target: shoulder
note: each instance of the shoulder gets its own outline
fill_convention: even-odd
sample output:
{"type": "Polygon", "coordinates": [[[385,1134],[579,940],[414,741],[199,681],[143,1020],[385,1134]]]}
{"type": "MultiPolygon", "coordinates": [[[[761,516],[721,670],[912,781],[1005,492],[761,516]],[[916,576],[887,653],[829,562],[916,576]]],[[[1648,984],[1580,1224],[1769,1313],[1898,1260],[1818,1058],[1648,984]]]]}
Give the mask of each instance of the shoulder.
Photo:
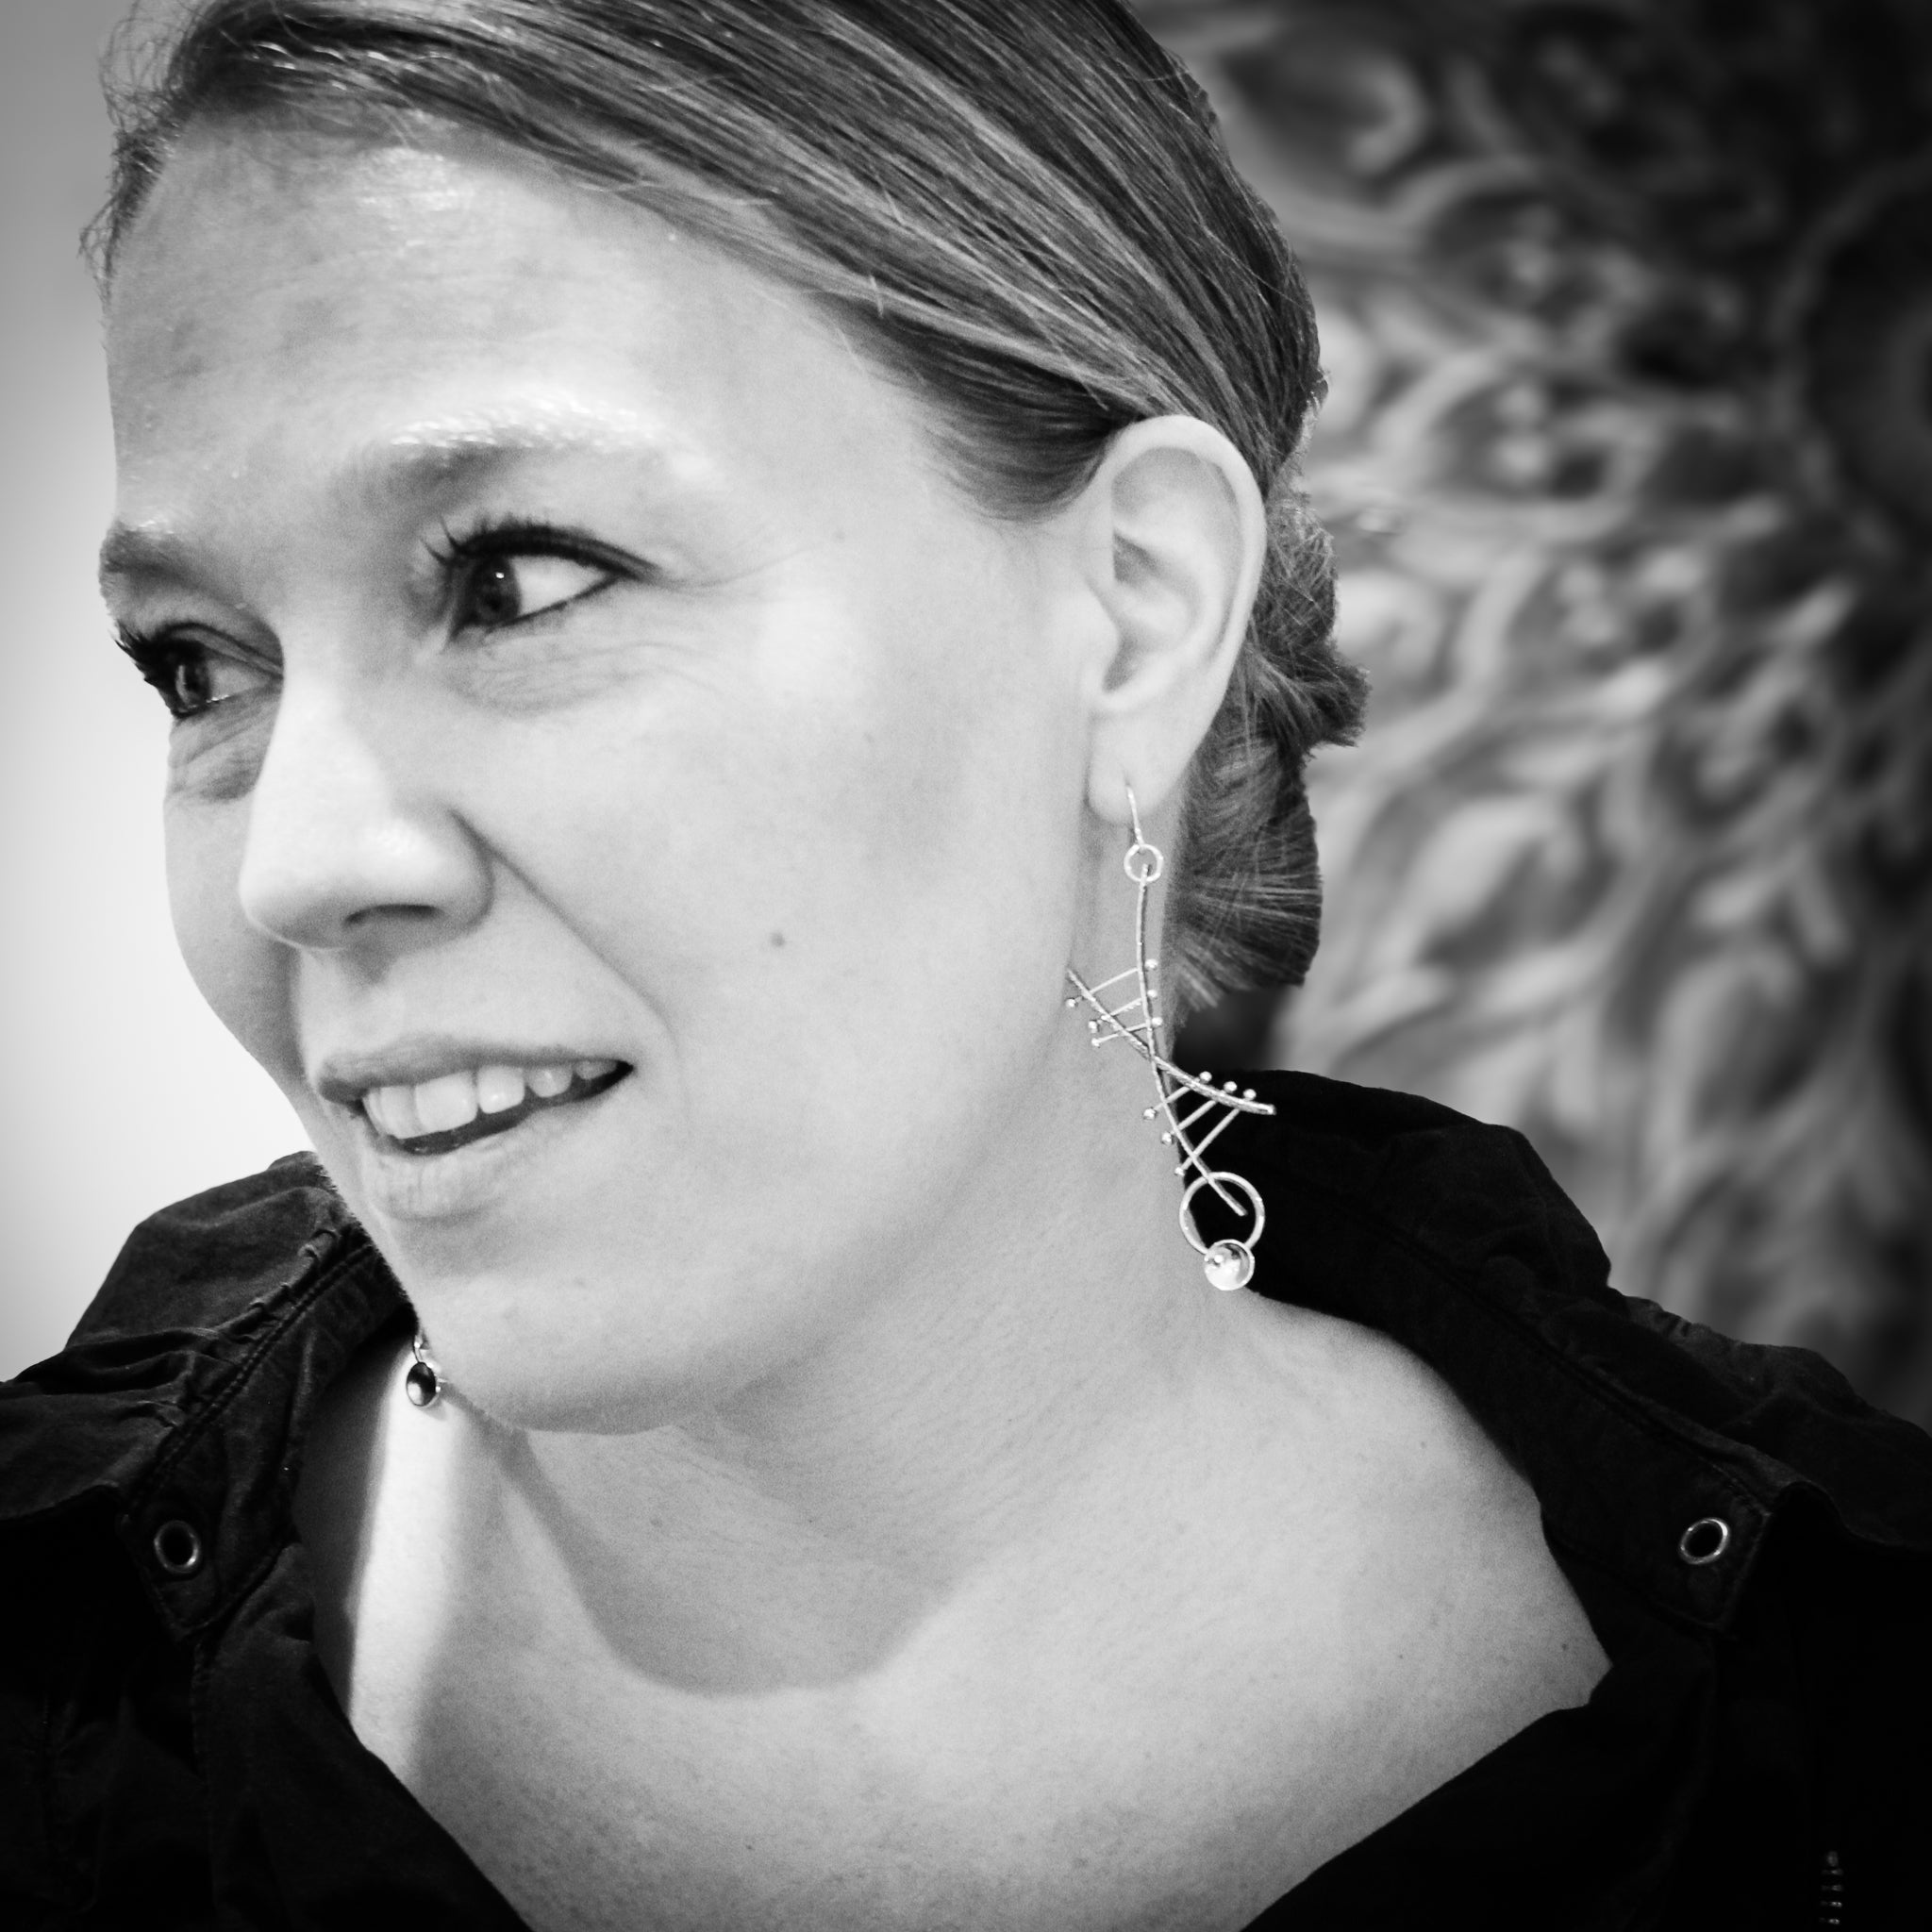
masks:
{"type": "Polygon", "coordinates": [[[1847,1533],[1885,1547],[1932,1555],[1932,1438],[1862,1402],[1836,1371],[1808,1351],[1741,1344],[1614,1291],[1602,1244],[1521,1134],[1472,1121],[1427,1101],[1290,1073],[1252,1077],[1277,1112],[1229,1132],[1227,1164],[1253,1176],[1270,1205],[1256,1286],[1267,1295],[1365,1326],[1427,1365],[1535,1488],[1554,1536],[1621,1571],[1634,1564],[1673,1609],[1723,1623],[1769,1520],[1801,1497],[1824,1506],[1847,1533]],[[1690,1566],[1678,1554],[1684,1531],[1708,1516],[1731,1527],[1731,1560],[1690,1566]]]}
{"type": "MultiPolygon", "coordinates": [[[[1225,1160],[1262,1187],[1270,1216],[1255,1285],[1274,1299],[1352,1324],[1347,1377],[1361,1428],[1381,1430],[1370,1473],[1388,1486],[1422,1477],[1411,1523],[1392,1502],[1408,1592],[1449,1579],[1474,1607],[1475,1652],[1448,1659],[1451,1677],[1481,1671],[1489,1630],[1506,1657],[1541,1640],[1544,1667],[1526,1686],[1557,1710],[1574,1701],[1589,1647],[1573,1613],[1579,1603],[1613,1666],[1582,1716],[1489,1763],[1466,1805],[1443,1795],[1404,1824],[1402,1845],[1425,1844],[1418,1871],[1453,1870],[1505,1791],[1509,1805],[1533,1804],[1589,1756],[1590,1775],[1627,1779],[1635,1806],[1671,1805],[1673,1851],[1655,1865],[1686,1900],[1736,1898],[1740,1869],[1815,1899],[1819,1870],[1854,1872],[1877,1908],[1916,1896],[1909,1855],[1928,1794],[1922,1744],[1932,1696],[1924,1631],[1932,1607],[1932,1440],[1865,1404],[1833,1368],[1807,1351],[1743,1344],[1615,1291],[1596,1239],[1522,1137],[1414,1099],[1288,1074],[1253,1082],[1278,1108],[1225,1160]],[[1529,1514],[1508,1508],[1509,1477],[1457,1431],[1459,1411],[1534,1492],[1529,1514]],[[1577,1596],[1567,1607],[1536,1563],[1539,1537],[1577,1596]]],[[[1375,1895],[1403,1857],[1338,1861],[1323,1899],[1375,1895]]],[[[1407,1918],[1433,1902],[1399,1876],[1407,1918]]]]}
{"type": "Polygon", "coordinates": [[[1239,1156],[1254,1160],[1263,1191],[1292,1224],[1293,1235],[1276,1254],[1292,1267],[1296,1288],[1308,1286],[1314,1274],[1402,1252],[1435,1269],[1464,1273],[1490,1268],[1608,1307],[1621,1301],[1608,1288],[1609,1264],[1597,1236],[1556,1182],[1525,1136],[1515,1129],[1481,1123],[1424,1098],[1293,1073],[1249,1076],[1276,1110],[1272,1117],[1239,1123],[1239,1156]]]}
{"type": "Polygon", "coordinates": [[[387,1275],[311,1159],[301,1156],[162,1210],[136,1229],[64,1350],[0,1386],[0,1812],[43,1820],[45,1830],[0,1836],[0,1920],[8,1902],[87,1894],[113,1924],[199,1924],[210,1922],[206,1716],[194,1670],[210,1653],[186,1640],[226,1624],[283,1542],[288,1452],[310,1389],[328,1380],[336,1356],[386,1307],[387,1275]]]}
{"type": "Polygon", "coordinates": [[[353,1221],[312,1154],[294,1154],[277,1160],[264,1170],[175,1203],[141,1223],[131,1233],[70,1341],[70,1347],[175,1328],[207,1328],[231,1318],[278,1283],[316,1247],[340,1236],[353,1221]]]}
{"type": "Polygon", "coordinates": [[[316,1332],[341,1328],[357,1342],[400,1305],[400,1292],[311,1156],[298,1156],[163,1209],[135,1229],[63,1350],[0,1385],[0,1523],[47,1514],[91,1492],[137,1491],[158,1465],[177,1462],[191,1445],[288,1407],[290,1383],[336,1352],[316,1332]]]}

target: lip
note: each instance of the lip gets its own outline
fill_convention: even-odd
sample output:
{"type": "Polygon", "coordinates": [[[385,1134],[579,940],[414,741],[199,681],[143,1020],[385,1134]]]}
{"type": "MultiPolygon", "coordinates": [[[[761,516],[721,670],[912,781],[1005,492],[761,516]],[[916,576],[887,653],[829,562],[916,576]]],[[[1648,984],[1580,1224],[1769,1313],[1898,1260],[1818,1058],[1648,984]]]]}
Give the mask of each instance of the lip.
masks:
{"type": "Polygon", "coordinates": [[[612,1059],[628,1068],[636,1064],[629,1056],[596,1045],[541,1043],[441,1034],[409,1035],[373,1051],[326,1055],[309,1074],[309,1086],[326,1102],[358,1111],[363,1093],[385,1086],[408,1086],[486,1066],[536,1067],[571,1064],[585,1059],[612,1059]]]}
{"type": "MultiPolygon", "coordinates": [[[[509,1130],[431,1157],[407,1152],[379,1135],[358,1107],[344,1108],[344,1116],[355,1148],[369,1208],[391,1222],[442,1223],[491,1212],[515,1211],[518,1180],[533,1168],[552,1167],[555,1183],[555,1154],[566,1148],[572,1174],[582,1173],[582,1150],[569,1144],[595,1129],[637,1085],[633,1067],[620,1078],[573,1104],[534,1113],[509,1130]]],[[[465,1060],[448,1072],[475,1063],[465,1060]]]]}

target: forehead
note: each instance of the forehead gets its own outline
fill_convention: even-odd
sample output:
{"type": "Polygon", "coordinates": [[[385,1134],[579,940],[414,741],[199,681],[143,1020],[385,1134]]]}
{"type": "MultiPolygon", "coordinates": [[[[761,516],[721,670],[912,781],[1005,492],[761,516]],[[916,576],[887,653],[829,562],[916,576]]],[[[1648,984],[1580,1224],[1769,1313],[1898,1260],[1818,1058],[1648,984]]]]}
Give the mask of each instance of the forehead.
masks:
{"type": "Polygon", "coordinates": [[[921,446],[909,403],[846,342],[827,312],[634,203],[568,182],[481,144],[366,142],[246,126],[196,131],[171,158],[120,251],[108,305],[109,368],[125,484],[200,458],[224,472],[391,438],[407,445],[423,424],[470,425],[455,435],[530,437],[599,425],[613,441],[647,433],[668,453],[747,462],[814,451],[822,464],[921,446]]]}

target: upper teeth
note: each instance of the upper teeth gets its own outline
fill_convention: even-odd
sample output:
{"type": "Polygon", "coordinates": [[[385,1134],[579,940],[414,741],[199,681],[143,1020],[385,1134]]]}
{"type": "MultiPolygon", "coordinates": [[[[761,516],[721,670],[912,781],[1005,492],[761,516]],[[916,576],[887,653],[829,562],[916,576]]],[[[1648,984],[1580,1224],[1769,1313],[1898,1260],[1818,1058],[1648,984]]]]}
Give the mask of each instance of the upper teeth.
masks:
{"type": "Polygon", "coordinates": [[[503,1113],[522,1105],[528,1093],[550,1099],[566,1092],[575,1079],[591,1083],[614,1073],[619,1062],[609,1059],[586,1059],[574,1062],[521,1067],[495,1064],[456,1073],[410,1086],[397,1085],[371,1090],[362,1096],[362,1107],[376,1130],[398,1141],[453,1131],[470,1124],[480,1114],[503,1113]]]}

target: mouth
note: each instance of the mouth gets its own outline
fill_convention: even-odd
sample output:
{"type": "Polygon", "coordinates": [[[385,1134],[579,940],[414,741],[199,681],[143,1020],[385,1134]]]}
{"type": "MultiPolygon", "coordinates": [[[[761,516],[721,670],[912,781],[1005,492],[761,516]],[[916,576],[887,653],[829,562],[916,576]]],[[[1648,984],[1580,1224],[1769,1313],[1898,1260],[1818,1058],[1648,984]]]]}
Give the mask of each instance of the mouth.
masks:
{"type": "Polygon", "coordinates": [[[618,1086],[633,1070],[623,1062],[599,1058],[531,1066],[490,1065],[455,1072],[413,1085],[392,1085],[366,1090],[349,1105],[364,1120],[380,1145],[416,1158],[441,1156],[511,1131],[538,1114],[584,1104],[618,1086]]]}

